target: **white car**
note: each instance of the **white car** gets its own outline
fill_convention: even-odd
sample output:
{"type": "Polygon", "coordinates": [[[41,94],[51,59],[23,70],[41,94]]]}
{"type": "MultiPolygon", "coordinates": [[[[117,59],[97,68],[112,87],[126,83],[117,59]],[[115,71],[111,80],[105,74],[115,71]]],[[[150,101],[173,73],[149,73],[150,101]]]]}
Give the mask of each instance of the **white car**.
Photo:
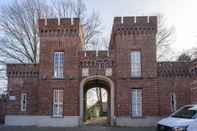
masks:
{"type": "Polygon", "coordinates": [[[184,106],[168,117],[163,119],[159,121],[157,127],[157,131],[197,131],[197,105],[187,105],[185,106],[184,106]]]}

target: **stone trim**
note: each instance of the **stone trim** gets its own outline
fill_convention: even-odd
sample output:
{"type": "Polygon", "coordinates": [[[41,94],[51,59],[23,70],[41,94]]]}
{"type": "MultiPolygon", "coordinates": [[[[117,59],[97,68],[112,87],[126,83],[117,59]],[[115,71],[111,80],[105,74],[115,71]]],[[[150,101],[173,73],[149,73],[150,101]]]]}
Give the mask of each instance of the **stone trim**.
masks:
{"type": "Polygon", "coordinates": [[[162,119],[162,117],[160,117],[154,116],[156,117],[146,116],[148,117],[138,118],[122,117],[117,117],[116,120],[116,124],[117,126],[121,126],[136,127],[149,127],[156,126],[158,121],[162,119]]]}
{"type": "Polygon", "coordinates": [[[5,125],[12,126],[35,126],[52,127],[72,127],[79,126],[79,116],[65,116],[62,118],[54,118],[50,116],[39,116],[23,115],[6,115],[5,120],[5,125]]]}

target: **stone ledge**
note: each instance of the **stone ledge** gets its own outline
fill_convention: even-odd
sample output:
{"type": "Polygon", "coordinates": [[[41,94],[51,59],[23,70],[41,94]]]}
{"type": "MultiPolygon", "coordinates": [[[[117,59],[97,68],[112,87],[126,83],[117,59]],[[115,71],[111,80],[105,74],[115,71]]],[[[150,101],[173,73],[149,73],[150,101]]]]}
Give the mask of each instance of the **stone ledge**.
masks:
{"type": "Polygon", "coordinates": [[[65,116],[62,118],[53,118],[50,116],[39,116],[23,115],[6,115],[5,120],[5,125],[14,126],[33,126],[50,127],[74,127],[79,126],[79,116],[65,116]]]}
{"type": "Polygon", "coordinates": [[[138,118],[122,117],[116,117],[116,125],[119,126],[134,127],[151,127],[156,126],[158,121],[161,119],[163,118],[161,117],[154,116],[156,117],[148,116],[146,116],[148,117],[138,118]]]}

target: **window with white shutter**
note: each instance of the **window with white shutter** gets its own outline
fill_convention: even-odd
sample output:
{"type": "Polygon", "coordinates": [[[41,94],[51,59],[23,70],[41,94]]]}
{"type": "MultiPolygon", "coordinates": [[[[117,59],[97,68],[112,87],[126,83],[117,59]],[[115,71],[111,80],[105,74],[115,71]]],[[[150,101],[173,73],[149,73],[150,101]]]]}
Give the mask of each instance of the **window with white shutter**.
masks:
{"type": "Polygon", "coordinates": [[[54,52],[54,78],[64,78],[64,52],[54,52]]]}
{"type": "Polygon", "coordinates": [[[131,77],[141,77],[141,52],[139,51],[132,51],[130,55],[131,61],[130,59],[131,65],[131,77]]]}
{"type": "Polygon", "coordinates": [[[132,89],[132,94],[131,92],[132,96],[131,98],[132,100],[132,117],[142,117],[142,89],[132,89]]]}
{"type": "Polygon", "coordinates": [[[63,115],[63,90],[59,89],[55,89],[53,92],[53,116],[56,117],[62,117],[63,115]]]}

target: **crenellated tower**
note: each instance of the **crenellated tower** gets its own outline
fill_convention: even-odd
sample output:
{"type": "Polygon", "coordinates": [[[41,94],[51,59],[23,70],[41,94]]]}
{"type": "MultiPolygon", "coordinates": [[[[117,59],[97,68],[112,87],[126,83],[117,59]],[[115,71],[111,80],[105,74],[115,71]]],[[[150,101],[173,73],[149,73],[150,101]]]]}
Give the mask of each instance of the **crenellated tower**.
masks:
{"type": "Polygon", "coordinates": [[[145,78],[149,78],[156,77],[156,70],[157,66],[156,61],[156,44],[157,22],[157,17],[155,16],[141,16],[139,17],[115,17],[112,29],[112,32],[110,46],[110,50],[112,51],[116,65],[115,70],[117,77],[122,77],[126,78],[131,77],[131,58],[130,53],[133,51],[139,51],[141,56],[141,77],[145,78]]]}
{"type": "Polygon", "coordinates": [[[83,39],[83,35],[82,28],[80,24],[80,19],[78,18],[72,18],[74,19],[68,18],[64,18],[60,19],[40,19],[39,22],[40,42],[40,78],[43,79],[52,79],[54,78],[53,65],[54,67],[53,61],[54,63],[54,52],[62,52],[64,53],[63,58],[64,56],[64,69],[63,78],[77,77],[79,72],[78,66],[79,64],[79,60],[78,53],[81,49],[84,43],[83,39]]]}

